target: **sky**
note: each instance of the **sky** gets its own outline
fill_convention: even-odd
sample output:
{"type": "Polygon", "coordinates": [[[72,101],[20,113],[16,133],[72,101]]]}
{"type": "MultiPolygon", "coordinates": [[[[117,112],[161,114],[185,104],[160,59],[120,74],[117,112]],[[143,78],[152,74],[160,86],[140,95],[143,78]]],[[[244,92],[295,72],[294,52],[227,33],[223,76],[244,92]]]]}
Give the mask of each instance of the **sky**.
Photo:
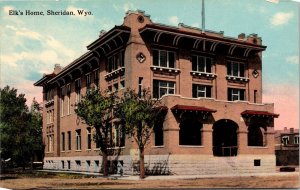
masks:
{"type": "MultiPolygon", "coordinates": [[[[153,22],[176,26],[180,23],[201,28],[201,0],[96,0],[87,0],[65,1],[60,0],[32,1],[6,1],[0,0],[0,66],[1,88],[7,85],[18,89],[18,93],[24,93],[29,105],[34,97],[42,103],[42,87],[33,87],[33,83],[40,79],[44,73],[51,73],[55,64],[67,65],[87,51],[86,46],[97,39],[101,30],[108,30],[117,25],[121,25],[126,11],[131,10],[144,10],[150,17],[153,22]],[[64,10],[72,11],[85,10],[89,15],[62,16],[46,15],[47,10],[59,11],[64,10]],[[26,10],[45,12],[44,16],[25,15],[26,10]],[[20,15],[9,15],[9,10],[17,10],[20,15]]],[[[299,128],[299,20],[300,0],[205,0],[205,28],[214,31],[224,31],[225,36],[235,37],[242,32],[248,35],[254,33],[261,37],[267,48],[263,53],[263,103],[275,103],[275,113],[281,114],[275,121],[275,129],[281,129],[285,127],[299,128]]]]}

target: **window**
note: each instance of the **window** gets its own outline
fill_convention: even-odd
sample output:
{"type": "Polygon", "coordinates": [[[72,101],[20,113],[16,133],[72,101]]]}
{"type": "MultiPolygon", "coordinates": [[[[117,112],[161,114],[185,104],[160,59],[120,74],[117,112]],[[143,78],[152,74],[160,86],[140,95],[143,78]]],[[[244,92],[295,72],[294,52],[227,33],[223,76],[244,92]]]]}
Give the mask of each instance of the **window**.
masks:
{"type": "Polygon", "coordinates": [[[76,131],[76,150],[81,150],[81,130],[79,129],[77,130],[76,131]]]}
{"type": "Polygon", "coordinates": [[[118,83],[115,83],[113,86],[113,92],[117,92],[118,90],[118,83]]]}
{"type": "Polygon", "coordinates": [[[62,147],[62,151],[65,151],[65,134],[66,133],[62,132],[62,145],[61,143],[62,147]]]}
{"type": "Polygon", "coordinates": [[[299,144],[299,136],[294,136],[294,144],[299,144]]]}
{"type": "Polygon", "coordinates": [[[108,58],[108,71],[109,73],[113,71],[118,69],[120,67],[124,67],[124,60],[123,51],[119,52],[115,54],[108,58]]]}
{"type": "Polygon", "coordinates": [[[163,128],[163,121],[157,121],[157,123],[156,121],[153,129],[154,130],[155,146],[163,146],[164,144],[163,128]]]}
{"type": "Polygon", "coordinates": [[[81,79],[77,79],[75,82],[75,86],[76,96],[76,103],[79,103],[81,100],[81,79]]]}
{"type": "Polygon", "coordinates": [[[125,87],[125,81],[123,80],[124,81],[120,81],[120,89],[124,89],[125,87]]]}
{"type": "Polygon", "coordinates": [[[111,94],[112,90],[112,86],[108,86],[108,92],[110,92],[111,94]]]}
{"type": "Polygon", "coordinates": [[[259,159],[255,159],[254,162],[254,166],[261,166],[261,160],[259,159]]]}
{"type": "Polygon", "coordinates": [[[171,94],[175,94],[175,82],[165,81],[154,80],[153,83],[153,97],[156,98],[161,98],[163,95],[168,94],[166,95],[171,94]]]}
{"type": "Polygon", "coordinates": [[[91,85],[91,77],[90,73],[86,75],[86,93],[89,93],[91,85]]]}
{"type": "Polygon", "coordinates": [[[54,137],[53,133],[52,135],[49,135],[49,147],[48,148],[49,152],[53,152],[54,146],[54,141],[53,143],[54,137]]]}
{"type": "Polygon", "coordinates": [[[69,83],[67,86],[67,112],[68,116],[70,113],[70,109],[71,105],[70,106],[70,101],[71,87],[69,83]]]}
{"type": "Polygon", "coordinates": [[[68,136],[68,150],[71,150],[71,131],[69,131],[67,132],[68,136]]]}
{"type": "Polygon", "coordinates": [[[138,86],[138,94],[140,98],[143,94],[142,95],[143,81],[143,77],[139,77],[138,86]]]}
{"type": "Polygon", "coordinates": [[[100,149],[100,138],[97,134],[96,137],[96,149],[100,149]]]}
{"type": "Polygon", "coordinates": [[[194,71],[207,73],[211,73],[212,58],[208,57],[200,56],[192,56],[192,70],[194,71]]]}
{"type": "Polygon", "coordinates": [[[232,76],[240,77],[244,77],[244,72],[245,68],[243,67],[245,67],[243,63],[231,61],[227,62],[227,75],[232,76]]]}
{"type": "Polygon", "coordinates": [[[52,89],[48,89],[46,95],[46,101],[50,101],[54,99],[53,89],[52,91],[52,89]]]}
{"type": "Polygon", "coordinates": [[[282,138],[282,142],[284,145],[288,145],[289,143],[289,136],[283,136],[282,138]]]}
{"type": "Polygon", "coordinates": [[[254,90],[254,103],[258,102],[257,101],[257,90],[254,90]]]}
{"type": "Polygon", "coordinates": [[[211,86],[201,85],[197,84],[193,84],[192,87],[193,98],[204,97],[211,97],[211,86]]]}
{"type": "Polygon", "coordinates": [[[65,88],[64,85],[61,89],[61,116],[64,116],[64,101],[65,96],[64,92],[65,88]]]}
{"type": "Polygon", "coordinates": [[[120,124],[118,124],[114,125],[111,129],[110,134],[111,146],[114,147],[124,147],[125,145],[125,128],[124,126],[120,124]]]}
{"type": "Polygon", "coordinates": [[[89,126],[87,129],[87,149],[91,149],[92,138],[91,133],[91,129],[89,126]]]}
{"type": "Polygon", "coordinates": [[[68,165],[68,169],[71,169],[71,161],[69,160],[67,161],[68,165]]]}
{"type": "Polygon", "coordinates": [[[94,71],[94,80],[95,88],[98,89],[99,87],[99,70],[98,69],[94,71]]]}
{"type": "Polygon", "coordinates": [[[62,167],[63,170],[64,168],[64,161],[61,161],[62,167]]]}
{"type": "Polygon", "coordinates": [[[175,53],[170,51],[160,50],[153,50],[153,65],[155,66],[171,68],[175,68],[175,53]]]}
{"type": "Polygon", "coordinates": [[[229,88],[228,91],[228,101],[234,101],[238,100],[242,101],[245,100],[245,90],[243,89],[237,89],[229,88]]]}

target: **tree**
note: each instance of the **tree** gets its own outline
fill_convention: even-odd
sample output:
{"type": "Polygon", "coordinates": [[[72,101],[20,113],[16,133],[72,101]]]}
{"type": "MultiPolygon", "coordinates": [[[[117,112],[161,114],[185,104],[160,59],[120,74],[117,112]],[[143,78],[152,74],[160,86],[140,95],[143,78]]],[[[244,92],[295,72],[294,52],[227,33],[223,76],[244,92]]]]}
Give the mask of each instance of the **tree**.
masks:
{"type": "Polygon", "coordinates": [[[26,165],[33,158],[32,152],[35,151],[43,152],[42,139],[42,134],[41,130],[42,126],[42,122],[41,115],[36,114],[38,113],[29,112],[24,94],[17,94],[17,89],[11,88],[7,86],[2,89],[0,89],[1,93],[0,104],[0,134],[1,132],[0,140],[1,146],[0,153],[2,159],[7,159],[11,158],[12,162],[17,166],[22,166],[24,170],[26,165]]]}
{"type": "Polygon", "coordinates": [[[94,139],[98,141],[102,155],[103,161],[103,175],[108,177],[108,149],[110,146],[109,132],[111,127],[111,122],[113,118],[113,110],[115,103],[116,99],[116,95],[114,93],[110,93],[101,92],[92,88],[86,96],[82,98],[82,101],[77,104],[77,109],[75,109],[76,114],[88,125],[95,128],[97,138],[94,139]]]}
{"type": "Polygon", "coordinates": [[[154,126],[157,121],[163,119],[163,106],[161,106],[161,102],[157,99],[153,99],[149,91],[145,89],[143,89],[141,94],[136,93],[134,90],[128,89],[124,92],[124,96],[120,100],[120,101],[117,105],[116,113],[116,117],[120,118],[125,124],[126,128],[126,132],[134,139],[137,144],[139,149],[140,169],[140,177],[141,179],[145,178],[144,153],[145,147],[149,140],[154,126]]]}

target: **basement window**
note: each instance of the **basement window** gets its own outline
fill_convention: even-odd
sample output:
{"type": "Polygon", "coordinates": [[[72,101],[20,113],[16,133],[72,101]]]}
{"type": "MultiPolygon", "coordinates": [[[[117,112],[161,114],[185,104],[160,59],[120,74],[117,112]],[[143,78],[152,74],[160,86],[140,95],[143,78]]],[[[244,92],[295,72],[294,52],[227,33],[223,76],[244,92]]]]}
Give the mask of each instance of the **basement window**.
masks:
{"type": "Polygon", "coordinates": [[[259,159],[255,159],[254,162],[254,166],[261,166],[261,160],[259,159]]]}

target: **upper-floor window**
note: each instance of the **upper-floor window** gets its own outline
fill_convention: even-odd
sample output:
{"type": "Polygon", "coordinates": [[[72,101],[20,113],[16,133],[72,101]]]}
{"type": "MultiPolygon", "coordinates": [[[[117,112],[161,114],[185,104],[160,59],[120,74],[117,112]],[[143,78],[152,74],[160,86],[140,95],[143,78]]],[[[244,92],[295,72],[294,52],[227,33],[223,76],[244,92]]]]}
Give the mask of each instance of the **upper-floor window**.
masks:
{"type": "Polygon", "coordinates": [[[70,109],[71,105],[70,100],[71,89],[71,85],[69,84],[67,84],[66,89],[67,87],[66,91],[67,89],[67,112],[68,116],[70,113],[70,109]]]}
{"type": "Polygon", "coordinates": [[[64,86],[62,87],[61,88],[61,116],[64,116],[64,106],[65,92],[65,86],[64,86]]]}
{"type": "Polygon", "coordinates": [[[192,58],[192,70],[194,71],[207,73],[211,73],[211,66],[213,61],[212,58],[208,57],[200,56],[193,55],[192,58]]]}
{"type": "Polygon", "coordinates": [[[282,138],[282,142],[284,145],[288,145],[289,143],[289,136],[283,136],[282,138]]]}
{"type": "Polygon", "coordinates": [[[245,74],[245,64],[240,62],[230,61],[228,61],[227,64],[227,75],[232,76],[239,77],[243,77],[245,76],[244,72],[245,74]]]}
{"type": "Polygon", "coordinates": [[[197,84],[193,84],[192,87],[192,92],[193,98],[204,97],[211,97],[211,88],[212,90],[211,86],[197,84]]]}
{"type": "Polygon", "coordinates": [[[95,88],[98,89],[99,85],[99,70],[97,70],[99,69],[95,70],[93,76],[94,74],[94,80],[95,88]]]}
{"type": "Polygon", "coordinates": [[[171,51],[161,50],[153,50],[153,65],[155,66],[171,68],[175,68],[175,53],[171,51]]]}
{"type": "Polygon", "coordinates": [[[294,136],[294,144],[299,144],[299,136],[294,136]]]}
{"type": "Polygon", "coordinates": [[[63,131],[61,134],[62,139],[61,146],[62,147],[62,151],[65,151],[65,134],[63,131]]]}
{"type": "Polygon", "coordinates": [[[245,100],[245,91],[246,90],[242,89],[228,88],[228,101],[233,101],[238,100],[242,101],[245,100]]]}
{"type": "Polygon", "coordinates": [[[89,72],[86,76],[86,93],[88,93],[90,89],[91,85],[91,75],[89,72]]]}
{"type": "Polygon", "coordinates": [[[161,98],[163,95],[168,94],[175,94],[175,82],[167,81],[154,80],[153,83],[153,97],[156,98],[161,98]]]}
{"type": "Polygon", "coordinates": [[[111,72],[118,69],[120,67],[124,67],[124,55],[123,57],[124,51],[121,51],[113,55],[108,58],[108,72],[111,72]]]}
{"type": "Polygon", "coordinates": [[[78,104],[81,100],[81,79],[80,78],[75,81],[75,87],[76,97],[76,101],[78,104]]]}
{"type": "Polygon", "coordinates": [[[55,99],[54,98],[53,90],[52,89],[48,89],[46,93],[46,99],[45,97],[46,101],[48,101],[55,99]]]}
{"type": "Polygon", "coordinates": [[[72,145],[71,140],[71,131],[69,131],[67,132],[68,138],[68,150],[71,150],[72,145]]]}

